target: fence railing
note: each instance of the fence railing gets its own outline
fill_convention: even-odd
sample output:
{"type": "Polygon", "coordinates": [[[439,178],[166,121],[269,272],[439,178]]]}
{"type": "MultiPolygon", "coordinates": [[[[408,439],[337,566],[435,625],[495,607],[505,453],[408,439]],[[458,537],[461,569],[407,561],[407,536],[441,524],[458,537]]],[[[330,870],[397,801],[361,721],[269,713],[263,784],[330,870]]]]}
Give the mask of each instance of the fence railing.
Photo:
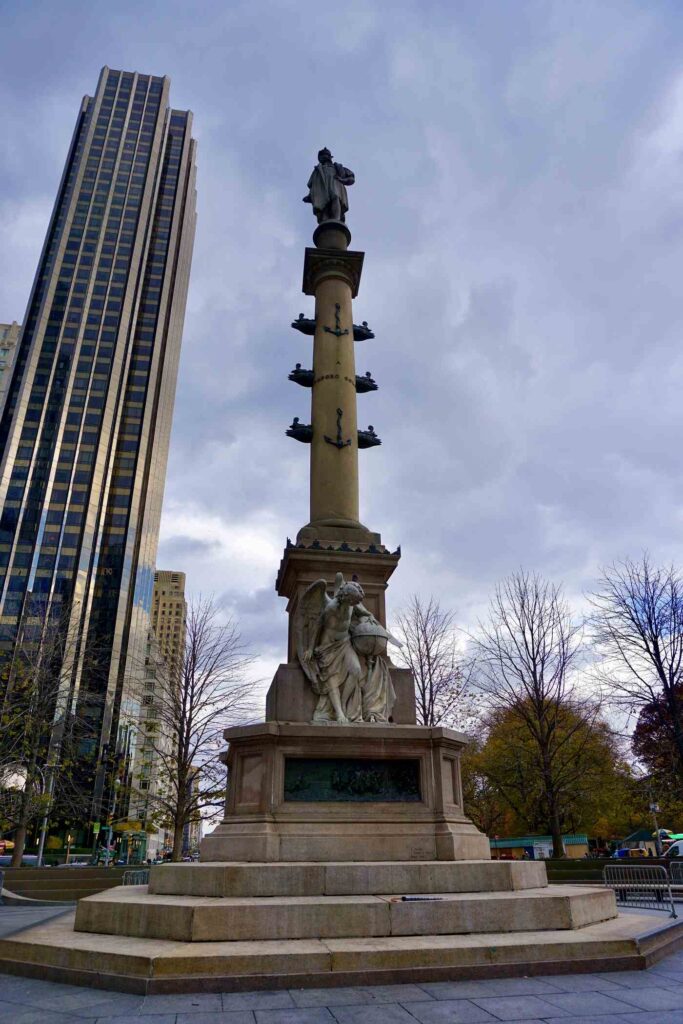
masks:
{"type": "Polygon", "coordinates": [[[122,881],[122,885],[126,886],[135,885],[146,885],[149,881],[149,868],[144,869],[128,870],[123,873],[122,881]]]}
{"type": "Polygon", "coordinates": [[[677,886],[683,885],[683,861],[672,860],[669,865],[671,884],[677,886]]]}
{"type": "Polygon", "coordinates": [[[671,917],[677,918],[669,877],[665,868],[657,865],[627,864],[610,865],[605,866],[603,873],[603,882],[605,886],[614,889],[617,904],[627,907],[655,910],[668,910],[671,917]]]}

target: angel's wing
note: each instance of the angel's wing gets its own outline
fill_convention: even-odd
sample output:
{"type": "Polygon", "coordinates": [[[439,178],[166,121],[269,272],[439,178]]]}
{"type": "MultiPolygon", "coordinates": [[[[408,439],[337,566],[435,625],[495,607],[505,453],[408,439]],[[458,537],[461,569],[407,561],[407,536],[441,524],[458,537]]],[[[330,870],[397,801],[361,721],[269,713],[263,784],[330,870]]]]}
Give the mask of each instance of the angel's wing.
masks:
{"type": "Polygon", "coordinates": [[[403,642],[394,636],[387,630],[387,638],[388,642],[400,648],[403,646],[403,642]]]}
{"type": "Polygon", "coordinates": [[[295,619],[295,630],[297,657],[304,672],[315,692],[319,692],[319,684],[317,664],[313,655],[324,611],[329,600],[326,593],[327,585],[325,579],[319,579],[308,587],[302,596],[297,607],[295,619]]]}

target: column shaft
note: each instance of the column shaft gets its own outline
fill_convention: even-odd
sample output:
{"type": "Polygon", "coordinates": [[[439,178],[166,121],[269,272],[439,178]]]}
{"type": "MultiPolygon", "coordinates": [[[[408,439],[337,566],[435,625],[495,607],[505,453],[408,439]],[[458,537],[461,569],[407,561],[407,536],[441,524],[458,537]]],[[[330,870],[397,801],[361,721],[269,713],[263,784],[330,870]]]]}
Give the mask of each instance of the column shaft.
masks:
{"type": "Polygon", "coordinates": [[[328,276],[319,281],[315,290],[315,308],[316,326],[313,357],[314,384],[312,391],[312,409],[311,422],[314,426],[311,449],[310,516],[311,523],[345,526],[358,524],[359,516],[357,421],[352,303],[351,285],[343,276],[328,276]],[[341,440],[342,448],[328,441],[341,440]],[[333,333],[336,329],[348,332],[340,335],[333,333]]]}

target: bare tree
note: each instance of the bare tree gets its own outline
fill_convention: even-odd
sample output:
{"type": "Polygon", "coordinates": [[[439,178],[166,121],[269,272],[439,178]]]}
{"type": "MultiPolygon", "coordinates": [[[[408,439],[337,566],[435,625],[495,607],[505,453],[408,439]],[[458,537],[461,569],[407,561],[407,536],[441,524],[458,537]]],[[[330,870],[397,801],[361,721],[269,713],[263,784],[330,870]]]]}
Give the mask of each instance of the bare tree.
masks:
{"type": "Polygon", "coordinates": [[[138,759],[143,771],[135,772],[132,786],[136,796],[147,800],[159,822],[173,830],[173,861],[181,858],[185,826],[212,812],[217,813],[225,801],[226,770],[221,758],[224,742],[221,735],[225,728],[253,717],[254,682],[244,677],[252,661],[233,620],[223,621],[221,607],[212,599],[199,598],[189,605],[183,656],[175,673],[167,671],[160,674],[146,704],[147,717],[139,725],[138,759]],[[152,790],[142,790],[145,763],[152,764],[157,783],[152,790]]]}
{"type": "Polygon", "coordinates": [[[396,658],[412,671],[416,686],[416,704],[418,723],[425,725],[449,725],[464,729],[475,719],[475,700],[470,685],[473,665],[460,650],[453,612],[442,609],[438,601],[431,596],[426,603],[418,595],[413,595],[406,610],[399,612],[397,616],[398,631],[404,644],[396,658]]]}
{"type": "Polygon", "coordinates": [[[596,592],[590,596],[593,611],[589,621],[592,637],[602,661],[598,670],[609,702],[630,713],[647,711],[660,719],[658,726],[669,734],[676,757],[679,776],[683,775],[683,577],[673,566],[655,567],[645,552],[639,561],[625,560],[603,569],[596,592]]]}
{"type": "Polygon", "coordinates": [[[562,840],[563,797],[577,781],[578,750],[589,741],[599,713],[598,704],[581,696],[574,682],[573,670],[581,649],[581,629],[574,623],[560,588],[527,571],[519,571],[502,582],[496,589],[490,608],[488,622],[482,625],[475,642],[477,654],[477,681],[493,714],[506,715],[521,725],[536,750],[545,814],[552,839],[554,856],[564,856],[562,840]]]}
{"type": "Polygon", "coordinates": [[[68,612],[58,612],[46,602],[33,598],[24,615],[12,660],[5,665],[2,679],[4,692],[0,708],[0,772],[4,778],[0,783],[0,817],[5,827],[14,833],[13,867],[21,865],[29,830],[42,818],[46,818],[54,801],[58,801],[63,813],[79,822],[88,809],[88,795],[79,787],[76,776],[78,742],[88,729],[88,722],[77,714],[73,701],[74,664],[80,656],[85,670],[94,674],[98,651],[70,621],[68,612]]]}

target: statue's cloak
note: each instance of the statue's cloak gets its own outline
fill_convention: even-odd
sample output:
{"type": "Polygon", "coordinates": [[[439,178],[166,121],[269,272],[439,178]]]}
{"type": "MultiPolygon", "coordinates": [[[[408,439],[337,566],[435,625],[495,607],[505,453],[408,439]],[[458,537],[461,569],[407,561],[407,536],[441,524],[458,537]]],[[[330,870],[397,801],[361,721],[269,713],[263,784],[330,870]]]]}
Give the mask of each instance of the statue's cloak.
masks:
{"type": "Polygon", "coordinates": [[[339,198],[344,215],[348,210],[348,197],[346,187],[341,179],[347,180],[352,184],[354,179],[353,171],[336,162],[329,166],[334,167],[334,175],[326,175],[323,166],[319,162],[313,170],[308,182],[309,198],[316,215],[324,210],[335,196],[339,198]]]}

